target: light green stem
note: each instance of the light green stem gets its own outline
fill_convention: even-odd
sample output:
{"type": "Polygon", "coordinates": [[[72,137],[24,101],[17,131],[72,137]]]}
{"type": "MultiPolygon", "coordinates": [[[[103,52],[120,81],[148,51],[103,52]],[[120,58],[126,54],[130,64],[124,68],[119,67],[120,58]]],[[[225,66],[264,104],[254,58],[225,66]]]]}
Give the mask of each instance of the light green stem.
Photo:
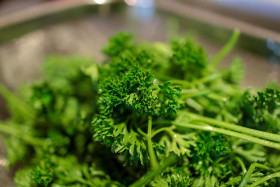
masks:
{"type": "Polygon", "coordinates": [[[192,82],[192,84],[193,86],[209,82],[214,80],[220,77],[220,75],[218,74],[211,74],[210,76],[202,77],[201,79],[197,79],[192,82]]]}
{"type": "Polygon", "coordinates": [[[172,127],[167,127],[161,128],[157,130],[152,133],[152,137],[153,137],[159,133],[165,131],[169,131],[175,128],[174,126],[170,126],[172,127]]]}
{"type": "Polygon", "coordinates": [[[142,136],[147,137],[147,134],[140,129],[141,128],[136,128],[137,132],[141,134],[142,136]]]}
{"type": "Polygon", "coordinates": [[[170,78],[170,80],[167,81],[173,83],[171,84],[176,84],[180,85],[185,88],[194,87],[197,85],[209,82],[218,78],[221,75],[215,74],[214,74],[210,76],[203,77],[192,82],[189,82],[185,80],[178,79],[174,79],[170,78]]]}
{"type": "Polygon", "coordinates": [[[218,53],[212,60],[210,63],[211,63],[212,67],[216,67],[232,50],[236,44],[238,40],[240,33],[241,32],[237,29],[235,29],[230,39],[229,40],[218,53]]]}
{"type": "Polygon", "coordinates": [[[239,185],[239,187],[244,187],[250,178],[253,173],[253,171],[254,171],[256,167],[261,168],[267,170],[271,169],[270,168],[262,164],[257,163],[253,163],[250,167],[248,171],[244,177],[239,185]]]}
{"type": "Polygon", "coordinates": [[[246,174],[247,170],[244,163],[239,157],[235,157],[235,158],[240,165],[244,174],[246,174]]]}
{"type": "Polygon", "coordinates": [[[279,142],[280,142],[280,135],[270,133],[253,129],[248,128],[233,124],[217,120],[203,116],[192,113],[191,113],[184,111],[183,113],[187,116],[191,118],[192,120],[201,122],[206,123],[220,127],[221,127],[239,132],[254,136],[268,140],[279,142]]]}
{"type": "Polygon", "coordinates": [[[266,176],[252,184],[247,187],[255,187],[263,183],[264,182],[273,178],[279,177],[280,179],[280,172],[275,173],[271,174],[270,174],[266,176]]]}
{"type": "Polygon", "coordinates": [[[239,133],[237,132],[219,128],[214,127],[209,125],[205,125],[191,124],[185,123],[173,122],[173,126],[174,125],[178,127],[189,128],[201,130],[208,131],[216,132],[227,135],[239,138],[255,143],[263,145],[269,147],[273,148],[278,149],[280,150],[280,144],[278,143],[273,142],[265,140],[248,135],[239,133]]]}
{"type": "Polygon", "coordinates": [[[157,176],[163,172],[167,167],[172,165],[176,163],[178,161],[179,157],[173,153],[170,153],[170,154],[167,159],[160,163],[158,167],[150,171],[145,175],[137,181],[128,187],[143,187],[145,186],[152,180],[157,176]]]}
{"type": "Polygon", "coordinates": [[[177,79],[171,80],[173,79],[167,81],[173,84],[181,85],[183,87],[189,87],[192,85],[190,83],[184,80],[177,79]]]}
{"type": "Polygon", "coordinates": [[[155,154],[154,149],[153,151],[152,140],[152,118],[150,115],[148,118],[148,130],[147,139],[148,145],[148,149],[150,160],[151,168],[153,169],[157,168],[158,164],[155,154]]]}
{"type": "Polygon", "coordinates": [[[46,142],[44,140],[27,135],[26,133],[21,131],[20,129],[10,128],[8,123],[6,124],[5,122],[4,124],[0,123],[0,132],[10,135],[11,135],[15,136],[24,141],[27,143],[34,145],[42,145],[46,142]]]}
{"type": "Polygon", "coordinates": [[[19,113],[24,114],[24,117],[26,117],[26,119],[33,119],[35,115],[35,113],[31,107],[29,106],[19,98],[16,96],[8,89],[2,84],[0,82],[0,95],[2,95],[9,105],[19,113]]]}
{"type": "Polygon", "coordinates": [[[199,91],[201,92],[186,93],[182,93],[182,95],[181,99],[183,100],[194,97],[198,97],[210,94],[212,92],[208,91],[199,91]]]}

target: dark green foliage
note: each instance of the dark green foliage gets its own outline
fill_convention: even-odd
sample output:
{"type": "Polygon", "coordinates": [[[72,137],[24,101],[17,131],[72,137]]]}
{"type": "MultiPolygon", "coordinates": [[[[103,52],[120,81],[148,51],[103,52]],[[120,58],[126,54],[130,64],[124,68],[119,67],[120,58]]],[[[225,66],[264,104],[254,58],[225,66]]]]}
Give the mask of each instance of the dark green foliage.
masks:
{"type": "Polygon", "coordinates": [[[136,165],[140,162],[144,166],[147,162],[148,158],[146,142],[146,139],[140,135],[136,132],[132,130],[129,131],[125,123],[114,124],[113,120],[107,119],[101,116],[93,121],[94,140],[111,147],[111,152],[120,154],[123,156],[126,163],[136,165]]]}
{"type": "Polygon", "coordinates": [[[103,52],[107,55],[111,57],[117,56],[121,54],[123,51],[128,50],[134,47],[134,40],[132,34],[131,34],[127,32],[120,32],[109,39],[109,43],[103,48],[103,52]]]}
{"type": "Polygon", "coordinates": [[[153,92],[153,87],[152,89],[153,81],[153,76],[149,73],[144,71],[137,66],[132,66],[127,72],[122,74],[118,77],[108,78],[110,79],[105,80],[103,84],[101,84],[100,89],[101,89],[99,102],[101,106],[101,113],[103,110],[105,115],[111,115],[116,107],[117,108],[116,112],[123,113],[127,110],[131,110],[137,115],[141,115],[146,114],[153,113],[156,107],[155,101],[157,96],[153,92]]]}
{"type": "Polygon", "coordinates": [[[264,92],[258,92],[255,96],[248,91],[244,93],[239,102],[239,106],[238,107],[240,116],[239,119],[239,124],[248,127],[256,129],[275,133],[279,134],[280,132],[280,93],[279,89],[267,88],[264,92]]]}
{"type": "Polygon", "coordinates": [[[31,179],[35,181],[35,183],[39,184],[43,184],[44,186],[48,186],[48,184],[52,182],[53,178],[53,172],[55,165],[50,159],[48,155],[47,155],[31,173],[31,179]]]}
{"type": "Polygon", "coordinates": [[[54,56],[47,59],[43,66],[43,78],[31,85],[23,87],[15,95],[0,83],[0,93],[7,101],[11,116],[9,120],[0,122],[0,132],[7,146],[7,166],[11,167],[19,165],[21,168],[15,173],[15,183],[21,187],[38,187],[42,186],[59,187],[118,187],[127,186],[138,187],[142,185],[160,187],[211,186],[216,187],[239,186],[242,180],[251,185],[263,179],[260,186],[280,186],[276,179],[270,179],[274,172],[279,172],[280,161],[279,157],[280,139],[280,123],[280,92],[277,84],[271,84],[265,91],[254,94],[244,92],[239,85],[244,75],[243,65],[239,59],[235,59],[229,68],[220,70],[216,67],[233,46],[238,33],[212,61],[208,62],[207,56],[203,48],[190,39],[177,39],[170,45],[162,43],[136,43],[133,36],[126,31],[112,37],[102,51],[109,57],[100,65],[87,58],[54,56]],[[248,167],[263,164],[250,173],[248,167]],[[238,123],[249,128],[244,128],[234,124],[238,123]],[[250,128],[261,130],[252,132],[250,128]]]}
{"type": "Polygon", "coordinates": [[[89,165],[85,163],[81,163],[77,162],[75,156],[69,155],[66,157],[57,157],[53,156],[44,160],[40,162],[40,164],[33,169],[29,168],[24,168],[19,171],[16,176],[15,179],[16,184],[21,187],[44,186],[64,186],[83,187],[87,186],[91,187],[100,186],[106,186],[119,187],[124,186],[116,181],[113,181],[106,173],[99,169],[94,165],[89,165]],[[42,185],[35,185],[40,184],[42,185]]]}
{"type": "Polygon", "coordinates": [[[243,80],[245,71],[244,66],[240,58],[234,58],[229,68],[228,69],[224,71],[223,76],[224,80],[232,84],[234,84],[239,85],[243,80]]]}
{"type": "Polygon", "coordinates": [[[183,79],[187,81],[191,81],[197,78],[201,78],[204,74],[206,70],[208,62],[206,53],[202,47],[198,45],[193,41],[189,39],[185,39],[181,40],[174,40],[172,43],[172,50],[173,54],[170,60],[170,73],[174,76],[179,79],[183,79]]]}
{"type": "Polygon", "coordinates": [[[115,119],[115,115],[120,116],[126,113],[132,113],[138,116],[146,115],[159,116],[175,116],[177,109],[181,106],[179,105],[180,89],[178,86],[173,87],[170,83],[164,83],[163,85],[155,83],[155,78],[148,72],[142,69],[138,66],[131,66],[127,72],[119,74],[121,76],[109,78],[102,82],[100,86],[100,95],[99,102],[102,115],[112,115],[115,119]]]}
{"type": "Polygon", "coordinates": [[[226,140],[221,134],[217,134],[206,132],[201,132],[197,137],[195,144],[195,146],[192,151],[191,156],[192,167],[197,175],[203,177],[200,179],[205,178],[202,180],[207,180],[207,177],[213,176],[215,178],[223,179],[227,177],[227,175],[231,174],[232,170],[230,160],[227,160],[231,149],[228,142],[226,140]]]}
{"type": "Polygon", "coordinates": [[[213,159],[218,158],[224,156],[228,154],[230,149],[228,142],[225,139],[221,134],[212,134],[208,132],[201,132],[197,137],[195,144],[196,145],[193,152],[193,158],[198,160],[199,162],[202,161],[206,164],[208,165],[209,163],[213,162],[213,159]]]}
{"type": "Polygon", "coordinates": [[[162,107],[160,109],[160,114],[163,116],[175,116],[177,112],[179,107],[180,107],[180,103],[179,99],[181,95],[181,88],[177,86],[171,86],[170,82],[166,82],[162,85],[159,85],[160,91],[159,99],[162,104],[161,103],[162,107]]]}

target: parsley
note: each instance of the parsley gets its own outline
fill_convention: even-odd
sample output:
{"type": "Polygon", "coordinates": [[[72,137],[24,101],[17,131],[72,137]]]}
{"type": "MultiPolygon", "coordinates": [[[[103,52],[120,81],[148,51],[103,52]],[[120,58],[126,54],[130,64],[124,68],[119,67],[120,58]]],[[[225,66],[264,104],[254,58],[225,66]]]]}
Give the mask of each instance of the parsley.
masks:
{"type": "Polygon", "coordinates": [[[279,123],[280,111],[280,93],[278,85],[273,84],[262,90],[243,90],[240,85],[244,76],[244,67],[240,59],[234,58],[230,67],[222,69],[217,66],[231,50],[237,41],[240,32],[235,30],[231,38],[213,59],[209,60],[205,50],[193,40],[184,38],[173,40],[170,44],[162,43],[135,42],[133,35],[127,32],[121,32],[111,38],[102,51],[108,58],[100,65],[88,58],[53,56],[47,59],[42,68],[43,79],[22,87],[15,93],[8,90],[4,85],[0,84],[0,94],[6,99],[11,118],[0,122],[0,132],[7,146],[7,167],[15,167],[19,162],[23,166],[16,172],[15,183],[19,186],[27,187],[51,186],[55,187],[62,186],[84,187],[107,186],[117,187],[126,186],[138,187],[143,186],[242,186],[279,186],[279,172],[280,127],[279,123]]]}

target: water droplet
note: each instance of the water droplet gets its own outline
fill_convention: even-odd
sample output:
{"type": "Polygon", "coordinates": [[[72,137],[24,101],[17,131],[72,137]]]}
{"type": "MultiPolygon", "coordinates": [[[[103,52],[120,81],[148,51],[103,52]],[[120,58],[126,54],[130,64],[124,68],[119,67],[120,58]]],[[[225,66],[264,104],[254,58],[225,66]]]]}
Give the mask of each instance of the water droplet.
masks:
{"type": "Polygon", "coordinates": [[[154,85],[158,84],[158,80],[156,79],[154,79],[153,82],[153,84],[156,84],[154,85]]]}

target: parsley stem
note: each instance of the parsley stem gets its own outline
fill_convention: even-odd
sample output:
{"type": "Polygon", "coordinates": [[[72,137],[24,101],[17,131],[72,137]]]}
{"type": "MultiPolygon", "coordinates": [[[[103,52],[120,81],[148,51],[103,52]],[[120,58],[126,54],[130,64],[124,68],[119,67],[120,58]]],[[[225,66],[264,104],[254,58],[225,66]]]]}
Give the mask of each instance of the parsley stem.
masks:
{"type": "Polygon", "coordinates": [[[170,153],[166,160],[162,161],[157,168],[153,169],[150,171],[145,175],[137,181],[128,187],[141,187],[145,186],[158,175],[162,173],[167,167],[172,165],[176,163],[178,161],[179,157],[173,153],[170,153]]]}
{"type": "Polygon", "coordinates": [[[171,84],[175,84],[179,85],[183,87],[189,87],[192,85],[190,83],[184,80],[178,79],[171,80],[173,79],[167,81],[171,83],[171,84]]]}
{"type": "Polygon", "coordinates": [[[280,142],[280,135],[275,134],[257,130],[248,128],[233,124],[221,121],[203,116],[188,112],[184,111],[183,113],[194,121],[200,121],[198,122],[208,123],[215,126],[221,127],[239,132],[254,136],[268,140],[279,142],[280,142]]]}
{"type": "Polygon", "coordinates": [[[32,108],[15,95],[7,88],[2,84],[0,82],[0,95],[2,95],[5,99],[10,107],[11,107],[17,111],[18,113],[23,114],[25,115],[23,116],[27,118],[25,119],[34,119],[35,113],[32,108]]]}
{"type": "Polygon", "coordinates": [[[155,154],[154,149],[153,151],[152,140],[152,117],[150,116],[148,116],[148,132],[147,137],[148,149],[150,160],[151,168],[153,169],[157,168],[158,164],[155,154]]]}
{"type": "Polygon", "coordinates": [[[250,167],[248,171],[244,177],[239,185],[239,187],[244,187],[253,173],[253,171],[254,171],[256,167],[261,168],[266,170],[270,170],[270,168],[262,164],[257,163],[253,163],[250,167]]]}
{"type": "Polygon", "coordinates": [[[280,172],[275,173],[271,174],[270,174],[257,181],[247,187],[255,187],[259,185],[264,182],[273,178],[279,177],[280,179],[280,172]]]}
{"type": "Polygon", "coordinates": [[[235,158],[240,165],[244,174],[246,174],[247,170],[244,163],[241,159],[242,158],[236,157],[235,158]]]}
{"type": "Polygon", "coordinates": [[[218,74],[214,74],[212,75],[203,77],[192,82],[189,82],[185,80],[177,79],[169,78],[171,79],[167,81],[170,82],[173,84],[177,84],[182,86],[183,87],[189,88],[192,87],[192,88],[200,84],[204,84],[205,83],[210,82],[216,79],[221,75],[218,74]]]}
{"type": "Polygon", "coordinates": [[[172,127],[164,127],[157,130],[152,133],[152,137],[153,137],[159,133],[163,131],[167,131],[170,132],[173,128],[174,130],[175,126],[170,126],[172,127]]]}
{"type": "Polygon", "coordinates": [[[193,86],[205,83],[210,82],[220,77],[222,75],[216,74],[211,74],[210,76],[206,76],[199,79],[194,80],[192,83],[193,86]]]}
{"type": "Polygon", "coordinates": [[[136,128],[137,132],[142,135],[142,136],[147,137],[147,134],[140,129],[142,128],[136,128]]]}
{"type": "Polygon", "coordinates": [[[218,128],[208,125],[202,125],[185,123],[173,122],[173,126],[174,125],[178,127],[189,128],[201,130],[208,131],[216,132],[227,135],[239,138],[255,143],[263,145],[269,147],[273,148],[278,149],[280,150],[280,144],[275,142],[273,142],[266,140],[258,138],[248,135],[244,134],[229,130],[218,128]]]}
{"type": "Polygon", "coordinates": [[[41,139],[33,137],[29,135],[28,135],[20,130],[21,129],[10,128],[8,123],[6,124],[4,124],[0,123],[0,132],[5,133],[10,135],[15,136],[24,141],[27,143],[34,145],[40,145],[44,144],[45,141],[41,139]]]}
{"type": "Polygon", "coordinates": [[[218,65],[229,53],[230,52],[231,52],[233,48],[236,44],[238,40],[240,33],[241,32],[237,29],[235,29],[230,39],[229,40],[217,54],[211,61],[210,64],[214,67],[218,65]]]}
{"type": "Polygon", "coordinates": [[[183,100],[194,97],[198,97],[210,94],[212,92],[208,91],[202,91],[200,92],[186,93],[182,93],[182,97],[181,97],[183,100]]]}

